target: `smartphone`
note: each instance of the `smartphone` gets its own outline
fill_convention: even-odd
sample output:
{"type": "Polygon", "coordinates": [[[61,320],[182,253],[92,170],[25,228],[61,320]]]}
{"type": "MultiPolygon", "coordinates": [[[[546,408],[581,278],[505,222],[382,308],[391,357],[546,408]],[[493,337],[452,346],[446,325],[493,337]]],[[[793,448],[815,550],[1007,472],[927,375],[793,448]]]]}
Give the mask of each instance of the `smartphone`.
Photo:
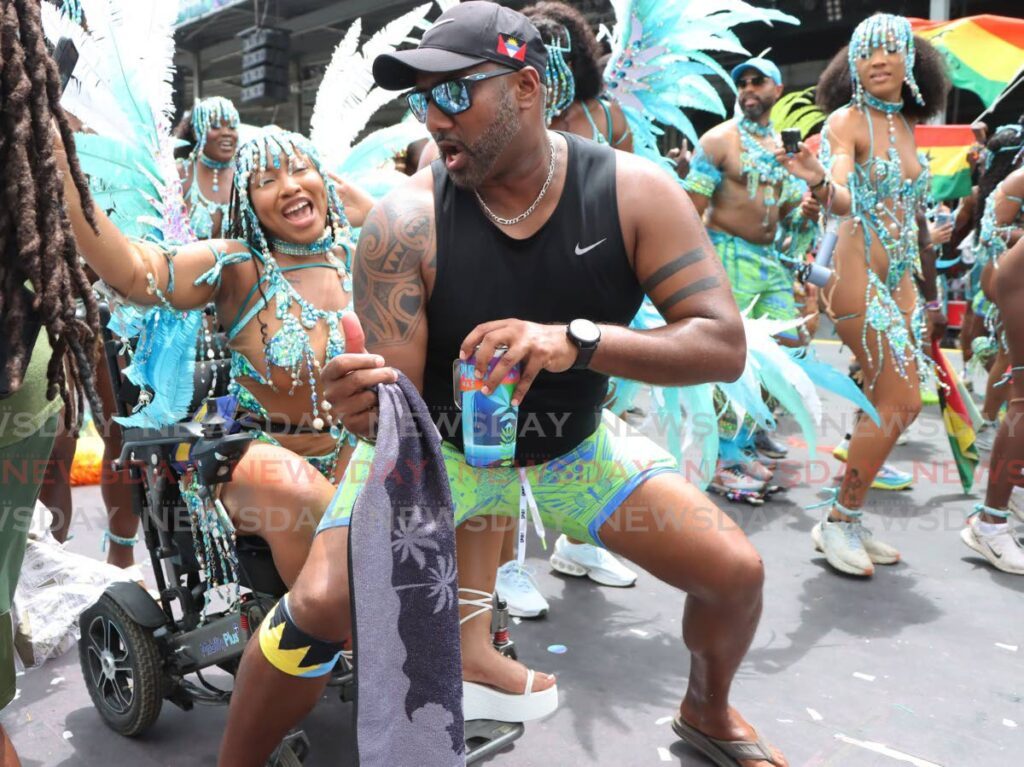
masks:
{"type": "Polygon", "coordinates": [[[781,137],[784,149],[789,154],[795,154],[799,152],[799,144],[801,140],[801,131],[797,128],[786,128],[781,131],[781,137]]]}
{"type": "Polygon", "coordinates": [[[54,50],[54,59],[57,64],[59,72],[61,87],[60,89],[62,94],[71,78],[78,61],[79,54],[73,41],[69,38],[60,38],[54,50]]]}

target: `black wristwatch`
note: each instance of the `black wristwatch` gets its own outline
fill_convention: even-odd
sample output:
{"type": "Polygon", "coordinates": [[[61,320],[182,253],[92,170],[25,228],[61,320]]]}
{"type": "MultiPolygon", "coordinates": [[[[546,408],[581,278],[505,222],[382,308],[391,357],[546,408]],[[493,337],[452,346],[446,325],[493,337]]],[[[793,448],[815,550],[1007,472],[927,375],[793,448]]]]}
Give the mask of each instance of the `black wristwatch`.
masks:
{"type": "Polygon", "coordinates": [[[578,357],[570,369],[575,370],[587,369],[601,339],[601,331],[597,324],[587,319],[575,319],[568,324],[566,331],[568,338],[578,349],[578,357]]]}

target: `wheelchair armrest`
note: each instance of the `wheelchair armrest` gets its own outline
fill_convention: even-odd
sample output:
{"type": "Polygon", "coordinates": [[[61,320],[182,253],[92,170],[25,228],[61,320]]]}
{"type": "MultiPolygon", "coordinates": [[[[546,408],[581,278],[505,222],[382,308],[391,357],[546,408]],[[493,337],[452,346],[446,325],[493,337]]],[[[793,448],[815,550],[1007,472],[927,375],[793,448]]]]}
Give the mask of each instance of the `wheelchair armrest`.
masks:
{"type": "Polygon", "coordinates": [[[196,443],[191,452],[190,459],[194,465],[201,482],[207,486],[230,481],[234,467],[254,437],[245,431],[237,434],[202,439],[196,443]]]}
{"type": "Polygon", "coordinates": [[[155,429],[142,428],[125,430],[123,447],[119,459],[119,464],[123,466],[133,451],[146,448],[172,447],[182,443],[195,444],[203,438],[203,430],[201,424],[193,422],[183,422],[166,427],[155,429]]]}

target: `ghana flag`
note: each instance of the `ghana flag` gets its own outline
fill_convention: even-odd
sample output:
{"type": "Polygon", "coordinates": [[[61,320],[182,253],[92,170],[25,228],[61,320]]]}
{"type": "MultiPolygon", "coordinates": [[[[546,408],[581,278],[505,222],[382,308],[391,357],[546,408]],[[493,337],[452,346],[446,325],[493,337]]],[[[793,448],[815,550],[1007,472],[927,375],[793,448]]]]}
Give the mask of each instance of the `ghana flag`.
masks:
{"type": "Polygon", "coordinates": [[[915,34],[930,41],[945,56],[953,85],[975,92],[988,108],[1024,65],[1024,19],[985,14],[948,21],[933,21],[917,18],[910,19],[915,34]]]}
{"type": "Polygon", "coordinates": [[[938,386],[939,400],[948,439],[964,492],[970,492],[973,485],[975,470],[979,462],[979,458],[971,414],[963,399],[966,392],[954,370],[943,354],[938,341],[933,341],[931,346],[938,386]]]}
{"type": "Polygon", "coordinates": [[[968,153],[975,141],[971,128],[966,125],[918,125],[915,129],[915,137],[918,150],[925,153],[929,158],[932,177],[932,195],[938,201],[956,199],[970,195],[972,189],[968,153]]]}

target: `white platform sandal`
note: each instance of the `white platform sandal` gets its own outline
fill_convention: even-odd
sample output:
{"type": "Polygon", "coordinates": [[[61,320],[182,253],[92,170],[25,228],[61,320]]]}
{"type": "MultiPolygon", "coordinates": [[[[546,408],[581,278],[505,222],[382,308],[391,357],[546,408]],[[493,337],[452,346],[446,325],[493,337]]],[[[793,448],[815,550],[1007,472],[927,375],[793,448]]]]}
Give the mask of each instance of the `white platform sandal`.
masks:
{"type": "MultiPolygon", "coordinates": [[[[463,711],[465,720],[493,720],[513,723],[530,721],[544,717],[558,709],[558,697],[557,684],[548,689],[536,693],[532,689],[536,674],[534,670],[528,669],[524,693],[518,694],[510,693],[476,682],[463,681],[463,711]]],[[[493,606],[493,594],[469,588],[459,588],[459,592],[479,597],[474,599],[459,599],[460,606],[472,606],[478,608],[460,620],[460,625],[480,616],[491,613],[493,606]]]]}

